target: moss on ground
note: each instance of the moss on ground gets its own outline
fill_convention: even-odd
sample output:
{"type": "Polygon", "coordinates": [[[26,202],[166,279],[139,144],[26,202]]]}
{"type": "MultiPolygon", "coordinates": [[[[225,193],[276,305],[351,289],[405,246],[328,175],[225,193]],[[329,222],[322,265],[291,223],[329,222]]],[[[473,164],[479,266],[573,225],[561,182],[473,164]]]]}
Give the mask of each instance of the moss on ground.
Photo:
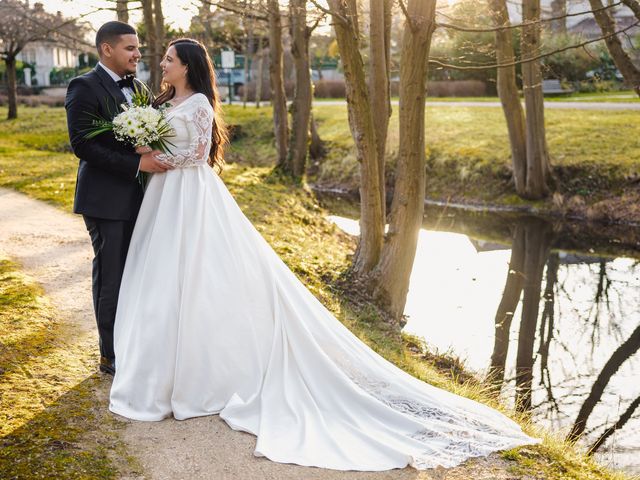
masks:
{"type": "Polygon", "coordinates": [[[107,386],[104,380],[95,375],[95,341],[94,337],[68,331],[39,286],[30,278],[21,273],[18,265],[5,258],[0,258],[0,382],[0,479],[54,479],[116,479],[118,471],[136,472],[136,464],[128,457],[116,434],[120,426],[96,400],[97,392],[104,391],[107,386]]]}

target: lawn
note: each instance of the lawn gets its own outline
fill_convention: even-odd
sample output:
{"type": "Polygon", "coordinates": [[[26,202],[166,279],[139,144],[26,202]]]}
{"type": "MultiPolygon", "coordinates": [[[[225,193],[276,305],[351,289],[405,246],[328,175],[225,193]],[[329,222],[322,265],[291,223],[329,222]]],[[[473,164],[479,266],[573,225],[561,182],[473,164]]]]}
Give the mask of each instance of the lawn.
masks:
{"type": "MultiPolygon", "coordinates": [[[[583,92],[560,95],[547,95],[544,101],[551,102],[574,102],[621,103],[640,103],[640,97],[631,90],[625,90],[621,91],[601,92],[583,92]]],[[[431,96],[426,99],[427,102],[437,102],[441,101],[448,102],[500,102],[499,97],[495,96],[469,97],[439,97],[431,96]]],[[[344,101],[346,99],[332,98],[315,98],[314,103],[330,102],[340,100],[344,101]]],[[[392,101],[398,101],[398,97],[392,97],[392,101]]]]}
{"type": "MultiPolygon", "coordinates": [[[[426,121],[427,184],[425,194],[426,198],[435,200],[508,205],[542,205],[521,200],[515,193],[511,180],[511,163],[506,124],[501,107],[430,106],[426,106],[426,121]]],[[[637,134],[639,111],[626,111],[548,109],[545,113],[548,145],[556,183],[556,191],[567,198],[578,196],[588,205],[621,194],[640,177],[640,138],[637,134]]],[[[313,180],[324,185],[355,191],[358,186],[358,166],[347,122],[346,105],[315,105],[314,110],[321,137],[330,144],[329,154],[321,164],[313,180]]],[[[392,175],[399,142],[397,106],[390,120],[387,150],[387,175],[392,175]]],[[[554,207],[549,200],[541,207],[550,209],[554,207]]]]}

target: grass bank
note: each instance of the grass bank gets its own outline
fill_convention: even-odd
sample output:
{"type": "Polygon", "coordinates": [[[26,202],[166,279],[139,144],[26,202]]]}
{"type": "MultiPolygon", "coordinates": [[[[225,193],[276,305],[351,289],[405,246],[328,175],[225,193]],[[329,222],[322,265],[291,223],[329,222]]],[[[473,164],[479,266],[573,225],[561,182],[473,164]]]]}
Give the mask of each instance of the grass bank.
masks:
{"type": "MultiPolygon", "coordinates": [[[[554,194],[544,201],[532,202],[521,199],[515,193],[511,179],[510,151],[506,126],[501,108],[447,107],[427,107],[426,145],[427,149],[427,184],[425,194],[427,199],[445,202],[489,205],[536,210],[547,213],[576,216],[597,220],[640,222],[640,211],[637,207],[640,191],[639,183],[640,175],[640,142],[635,132],[638,116],[636,111],[587,111],[550,109],[546,111],[547,138],[555,177],[554,194]]],[[[358,182],[358,169],[347,124],[346,107],[324,106],[317,109],[316,117],[320,123],[320,132],[333,148],[319,170],[316,182],[326,186],[355,190],[358,182]]],[[[390,121],[388,148],[388,184],[393,182],[393,170],[398,150],[398,119],[396,111],[390,121]]]]}
{"type": "MultiPolygon", "coordinates": [[[[439,202],[503,207],[605,222],[640,223],[640,141],[636,131],[639,115],[637,111],[550,109],[546,111],[547,138],[554,172],[553,194],[543,201],[533,202],[524,200],[516,195],[511,178],[512,172],[506,124],[500,107],[431,106],[427,103],[426,143],[427,165],[427,179],[425,198],[439,202]]],[[[322,187],[357,192],[359,178],[358,165],[348,125],[346,106],[318,104],[313,107],[321,137],[327,142],[328,154],[314,169],[310,180],[322,187]]],[[[230,122],[240,125],[243,135],[236,150],[253,165],[268,165],[273,157],[270,109],[234,106],[227,109],[230,122]]],[[[387,184],[392,185],[399,143],[397,105],[390,120],[387,153],[387,184]]]]}
{"type": "MultiPolygon", "coordinates": [[[[325,213],[309,190],[289,183],[273,175],[268,166],[251,166],[247,164],[260,160],[253,134],[261,134],[264,122],[271,121],[265,113],[257,121],[250,111],[239,108],[230,115],[231,123],[241,123],[244,134],[231,149],[229,157],[241,162],[228,166],[223,175],[223,179],[245,213],[281,257],[319,299],[349,328],[373,349],[406,371],[434,385],[503,409],[497,396],[479,380],[467,374],[455,360],[426,353],[421,341],[388,328],[373,305],[355,302],[337,286],[341,275],[347,268],[356,242],[326,220],[325,213]]],[[[76,159],[65,150],[63,115],[59,110],[21,109],[22,119],[15,122],[0,122],[0,185],[11,187],[56,205],[65,210],[70,209],[76,159]],[[22,121],[36,134],[23,134],[22,121]],[[52,127],[52,120],[57,118],[57,128],[52,127]]],[[[503,452],[500,457],[507,461],[509,473],[515,478],[580,479],[622,480],[628,478],[598,465],[567,443],[528,424],[526,417],[517,418],[529,433],[544,438],[542,445],[503,452]]],[[[22,303],[25,314],[9,313],[13,325],[25,325],[27,338],[30,321],[49,311],[41,291],[29,280],[20,278],[17,266],[8,264],[17,285],[24,285],[31,292],[22,303]]],[[[61,408],[59,416],[82,431],[95,431],[105,409],[96,408],[95,396],[84,394],[76,412],[61,408]]],[[[22,420],[25,437],[9,436],[17,439],[9,445],[14,459],[20,457],[24,468],[54,468],[59,462],[52,456],[41,456],[40,464],[26,449],[24,455],[15,449],[49,444],[27,434],[28,427],[34,419],[22,420]]],[[[95,346],[91,341],[75,352],[64,345],[64,335],[49,335],[48,347],[65,351],[67,355],[81,359],[93,354],[95,346]]],[[[87,448],[84,437],[64,433],[66,451],[79,452],[87,448]]],[[[77,380],[61,385],[58,395],[73,395],[77,380]]],[[[98,455],[104,462],[105,479],[118,468],[105,456],[98,455]]],[[[28,359],[21,357],[13,360],[16,369],[28,364],[28,359]]],[[[13,403],[2,406],[9,416],[15,416],[13,403]]],[[[48,370],[53,376],[63,367],[52,363],[48,370]]],[[[9,293],[7,302],[15,303],[20,294],[9,293]]],[[[3,465],[12,458],[3,448],[3,465]]],[[[44,423],[59,428],[57,423],[44,417],[44,423]]],[[[79,377],[89,384],[85,371],[81,369],[79,377]]],[[[40,386],[34,384],[32,393],[39,395],[40,386]]],[[[66,460],[85,469],[79,460],[66,460]]]]}

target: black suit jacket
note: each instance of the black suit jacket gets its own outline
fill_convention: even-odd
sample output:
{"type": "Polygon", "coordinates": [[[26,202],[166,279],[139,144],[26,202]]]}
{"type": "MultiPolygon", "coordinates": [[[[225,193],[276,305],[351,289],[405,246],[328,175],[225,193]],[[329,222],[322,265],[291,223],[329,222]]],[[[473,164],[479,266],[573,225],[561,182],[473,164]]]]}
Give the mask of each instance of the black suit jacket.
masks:
{"type": "MultiPolygon", "coordinates": [[[[144,194],[137,177],[140,157],[134,149],[116,140],[112,133],[105,133],[88,140],[84,137],[91,124],[93,114],[108,119],[113,118],[120,110],[120,105],[126,102],[126,98],[116,83],[103,68],[98,65],[95,69],[72,80],[68,87],[65,104],[71,146],[79,161],[74,203],[74,212],[93,217],[112,220],[135,220],[144,194]]],[[[142,88],[148,88],[136,79],[137,84],[142,88]]]]}

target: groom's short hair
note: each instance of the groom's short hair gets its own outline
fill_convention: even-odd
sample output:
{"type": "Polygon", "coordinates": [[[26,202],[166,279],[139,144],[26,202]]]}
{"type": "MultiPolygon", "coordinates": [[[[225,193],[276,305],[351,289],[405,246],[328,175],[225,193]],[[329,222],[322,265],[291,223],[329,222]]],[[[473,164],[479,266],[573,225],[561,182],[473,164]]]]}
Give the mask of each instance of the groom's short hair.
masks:
{"type": "Polygon", "coordinates": [[[118,37],[122,35],[137,34],[135,28],[126,23],[118,21],[111,21],[102,25],[98,30],[96,34],[96,47],[99,55],[102,55],[101,46],[103,43],[107,43],[113,46],[117,43],[119,39],[118,37]]]}

